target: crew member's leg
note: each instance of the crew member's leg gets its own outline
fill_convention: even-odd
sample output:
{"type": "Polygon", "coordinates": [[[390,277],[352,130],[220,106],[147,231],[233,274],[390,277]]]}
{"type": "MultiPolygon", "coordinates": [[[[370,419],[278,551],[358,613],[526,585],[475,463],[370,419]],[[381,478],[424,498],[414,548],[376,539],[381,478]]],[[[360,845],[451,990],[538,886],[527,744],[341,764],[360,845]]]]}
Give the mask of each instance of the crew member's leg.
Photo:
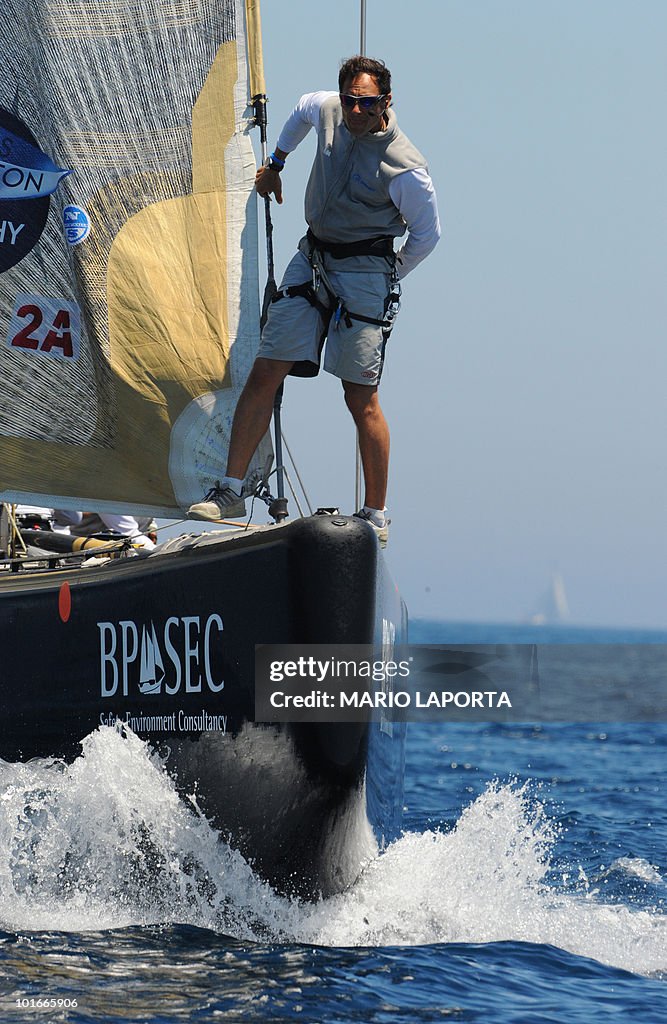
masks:
{"type": "Polygon", "coordinates": [[[253,366],[237,404],[233,421],[229,447],[226,477],[218,487],[212,489],[203,501],[192,505],[188,512],[190,518],[209,521],[245,515],[245,504],[242,492],[242,483],[253,455],[270,424],[276,392],[293,365],[292,361],[276,360],[258,357],[253,366]]]}
{"type": "Polygon", "coordinates": [[[244,479],[251,458],[269,427],[276,393],[293,365],[291,361],[275,360],[257,357],[239,400],[234,415],[227,462],[227,477],[244,479]]]}
{"type": "Polygon", "coordinates": [[[378,387],[382,374],[386,346],[391,330],[383,321],[390,287],[390,275],[384,273],[332,272],[331,276],[336,292],[342,299],[349,316],[342,316],[337,327],[328,332],[324,369],[341,378],[347,404],[357,427],[365,486],[365,505],[354,514],[370,523],[382,544],[387,543],[388,523],[385,504],[387,489],[389,454],[389,430],[379,402],[378,387]]]}
{"type": "MultiPolygon", "coordinates": [[[[204,500],[190,507],[188,514],[191,518],[213,521],[245,515],[244,482],[249,465],[257,448],[269,427],[277,390],[296,362],[304,360],[311,362],[316,373],[323,326],[318,310],[301,295],[284,297],[270,306],[258,354],[235,410],[227,458],[226,476],[205,496],[204,500]]],[[[302,284],[313,276],[307,258],[298,251],[286,270],[280,289],[302,284]]]]}
{"type": "Polygon", "coordinates": [[[343,381],[346,403],[353,417],[358,432],[359,444],[365,483],[365,506],[384,511],[387,489],[390,441],[388,425],[380,406],[377,387],[343,381]]]}

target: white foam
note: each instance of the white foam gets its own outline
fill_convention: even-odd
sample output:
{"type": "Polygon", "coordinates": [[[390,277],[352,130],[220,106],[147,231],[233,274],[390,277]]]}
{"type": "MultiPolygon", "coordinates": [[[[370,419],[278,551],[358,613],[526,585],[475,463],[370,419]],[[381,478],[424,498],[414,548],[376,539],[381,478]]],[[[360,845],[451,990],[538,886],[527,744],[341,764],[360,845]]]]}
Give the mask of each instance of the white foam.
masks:
{"type": "Polygon", "coordinates": [[[257,879],[244,859],[219,840],[217,834],[195,808],[181,801],[157,756],[129,730],[123,738],[114,728],[102,727],[84,740],[82,755],[69,766],[51,760],[1,766],[0,775],[0,885],[3,927],[16,931],[32,929],[88,930],[167,921],[196,924],[250,937],[281,930],[273,912],[281,903],[269,887],[257,879]]]}
{"type": "Polygon", "coordinates": [[[311,934],[306,928],[301,938],[326,944],[360,945],[427,944],[443,942],[483,943],[513,940],[552,945],[609,965],[644,974],[667,971],[667,915],[603,903],[583,885],[581,893],[564,892],[544,883],[551,852],[557,837],[540,804],[530,797],[526,787],[493,783],[464,811],[452,833],[407,834],[374,863],[351,892],[330,900],[311,915],[311,934]]]}
{"type": "MultiPolygon", "coordinates": [[[[641,974],[667,971],[667,916],[663,913],[602,902],[583,875],[579,892],[559,889],[545,881],[557,835],[543,808],[524,785],[492,783],[463,813],[452,832],[407,833],[369,866],[352,890],[324,902],[303,905],[280,897],[255,876],[243,858],[219,840],[204,818],[179,798],[160,762],[136,736],[101,727],[84,741],[82,755],[70,766],[51,761],[0,766],[0,926],[13,931],[56,929],[79,931],[165,922],[188,923],[251,940],[266,939],[343,946],[515,941],[552,944],[575,954],[641,974]]],[[[655,868],[640,860],[621,858],[617,866],[654,882],[661,879],[655,868]]]]}
{"type": "Polygon", "coordinates": [[[630,876],[636,877],[649,884],[658,885],[662,882],[662,877],[659,870],[656,866],[651,864],[643,858],[625,857],[620,857],[615,860],[610,867],[609,873],[615,869],[623,872],[630,876]]]}

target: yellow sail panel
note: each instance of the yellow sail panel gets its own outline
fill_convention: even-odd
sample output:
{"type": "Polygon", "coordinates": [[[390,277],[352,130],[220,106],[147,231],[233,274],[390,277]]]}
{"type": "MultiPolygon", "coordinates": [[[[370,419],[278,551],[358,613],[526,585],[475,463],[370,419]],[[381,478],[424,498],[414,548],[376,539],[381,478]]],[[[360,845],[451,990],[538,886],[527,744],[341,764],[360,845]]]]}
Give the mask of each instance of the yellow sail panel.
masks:
{"type": "MultiPolygon", "coordinates": [[[[0,243],[0,326],[5,342],[0,353],[8,397],[0,416],[0,497],[71,506],[177,514],[223,474],[232,415],[259,341],[257,234],[246,40],[245,4],[238,0],[99,0],[48,0],[41,7],[34,44],[22,18],[0,27],[4,52],[42,55],[48,68],[22,68],[21,83],[5,80],[0,86],[0,127],[4,141],[32,172],[32,186],[45,194],[6,197],[0,190],[0,225],[4,216],[27,251],[0,243]],[[47,115],[26,85],[31,75],[45,75],[47,115]]],[[[250,471],[265,465],[271,453],[268,439],[261,445],[250,471]]]]}
{"type": "Polygon", "coordinates": [[[249,75],[250,93],[251,97],[266,95],[263,60],[260,7],[259,0],[246,0],[249,75]]]}

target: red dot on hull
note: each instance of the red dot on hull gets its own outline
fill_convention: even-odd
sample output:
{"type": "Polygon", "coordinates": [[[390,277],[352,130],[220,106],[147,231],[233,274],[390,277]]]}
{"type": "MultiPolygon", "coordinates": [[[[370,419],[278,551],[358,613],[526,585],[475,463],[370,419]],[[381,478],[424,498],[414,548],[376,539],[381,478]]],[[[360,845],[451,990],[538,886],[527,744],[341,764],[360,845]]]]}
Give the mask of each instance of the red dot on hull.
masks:
{"type": "Polygon", "coordinates": [[[58,608],[60,617],[63,622],[68,622],[71,612],[71,590],[68,582],[64,582],[61,586],[58,598],[58,608]]]}

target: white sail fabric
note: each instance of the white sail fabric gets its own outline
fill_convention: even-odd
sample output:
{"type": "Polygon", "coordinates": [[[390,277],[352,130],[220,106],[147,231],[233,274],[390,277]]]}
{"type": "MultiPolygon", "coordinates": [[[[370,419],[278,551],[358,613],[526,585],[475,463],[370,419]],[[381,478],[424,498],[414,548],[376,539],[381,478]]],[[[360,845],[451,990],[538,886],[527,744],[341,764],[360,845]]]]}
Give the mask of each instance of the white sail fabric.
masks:
{"type": "MultiPolygon", "coordinates": [[[[177,515],[223,474],[233,411],[259,342],[258,245],[249,77],[263,86],[257,2],[238,0],[4,0],[0,31],[4,70],[0,85],[0,367],[3,397],[0,406],[0,499],[70,507],[177,515]]],[[[268,437],[256,454],[251,473],[271,460],[268,437]]]]}
{"type": "Polygon", "coordinates": [[[548,588],[541,598],[537,606],[530,614],[529,621],[534,625],[541,625],[567,622],[570,618],[570,611],[563,578],[560,572],[553,572],[548,588]]]}

